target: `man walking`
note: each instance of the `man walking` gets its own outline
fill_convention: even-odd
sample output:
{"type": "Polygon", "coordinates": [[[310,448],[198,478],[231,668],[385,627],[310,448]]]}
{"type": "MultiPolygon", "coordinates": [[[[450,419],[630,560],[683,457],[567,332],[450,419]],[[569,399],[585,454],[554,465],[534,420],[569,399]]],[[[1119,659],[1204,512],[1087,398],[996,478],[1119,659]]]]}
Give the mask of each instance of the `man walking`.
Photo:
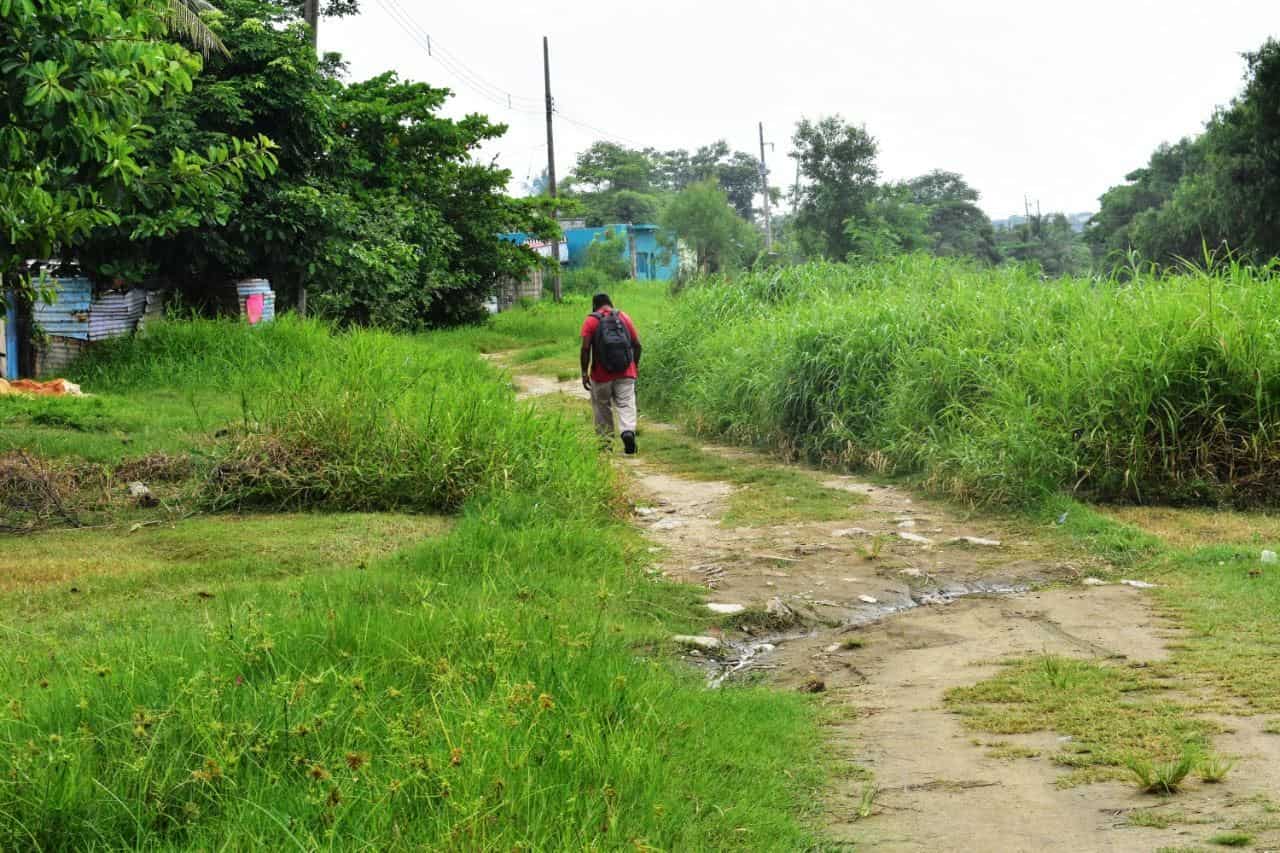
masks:
{"type": "Polygon", "coordinates": [[[611,445],[614,432],[614,412],[615,408],[625,454],[636,454],[636,429],[637,413],[635,385],[642,348],[635,326],[625,313],[615,310],[608,294],[600,293],[593,297],[593,310],[585,319],[581,332],[582,345],[580,357],[583,387],[590,393],[597,432],[611,445]]]}

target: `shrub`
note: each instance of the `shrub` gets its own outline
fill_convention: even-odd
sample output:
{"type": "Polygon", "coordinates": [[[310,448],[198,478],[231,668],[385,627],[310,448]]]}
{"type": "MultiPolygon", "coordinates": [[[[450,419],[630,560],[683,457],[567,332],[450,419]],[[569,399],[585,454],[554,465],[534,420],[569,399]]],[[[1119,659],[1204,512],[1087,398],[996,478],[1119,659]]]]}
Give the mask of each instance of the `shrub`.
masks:
{"type": "Polygon", "coordinates": [[[94,387],[114,389],[159,386],[215,388],[235,394],[243,402],[240,422],[215,442],[203,464],[196,496],[199,505],[218,510],[247,508],[454,511],[475,495],[499,490],[536,492],[570,506],[581,499],[608,505],[611,484],[590,444],[551,415],[536,414],[515,402],[510,392],[486,370],[477,370],[474,355],[429,344],[428,340],[359,329],[337,333],[320,323],[285,317],[268,326],[254,329],[234,322],[203,320],[155,325],[139,337],[99,350],[82,371],[94,387]]]}
{"type": "Polygon", "coordinates": [[[562,292],[566,294],[583,295],[590,296],[600,292],[608,292],[616,280],[612,278],[602,270],[591,267],[566,270],[562,277],[562,292]]]}

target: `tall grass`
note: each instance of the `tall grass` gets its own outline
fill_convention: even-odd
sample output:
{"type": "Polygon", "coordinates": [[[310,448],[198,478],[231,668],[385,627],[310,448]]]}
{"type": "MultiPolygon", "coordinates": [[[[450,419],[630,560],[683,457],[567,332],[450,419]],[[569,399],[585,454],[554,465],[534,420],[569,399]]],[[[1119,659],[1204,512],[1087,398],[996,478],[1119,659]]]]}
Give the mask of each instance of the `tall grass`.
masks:
{"type": "Polygon", "coordinates": [[[313,324],[283,321],[265,330],[201,323],[155,328],[134,342],[115,345],[85,367],[89,381],[116,394],[194,384],[243,395],[243,424],[209,450],[214,472],[272,441],[283,447],[269,485],[249,474],[225,491],[247,504],[463,506],[452,531],[383,560],[315,574],[206,583],[184,594],[166,589],[125,601],[86,601],[69,616],[27,615],[21,590],[0,602],[0,849],[360,849],[364,850],[807,849],[816,843],[803,817],[822,774],[813,710],[801,696],[748,687],[708,692],[699,674],[667,662],[654,652],[670,634],[697,630],[699,607],[691,590],[652,581],[644,570],[647,549],[612,512],[613,484],[585,425],[539,413],[516,399],[474,355],[445,348],[455,337],[394,338],[365,331],[336,336],[313,324]]]}
{"type": "Polygon", "coordinates": [[[923,475],[934,487],[966,499],[1010,503],[1034,501],[1061,490],[1107,500],[1258,503],[1273,500],[1280,489],[1280,316],[1275,313],[1280,282],[1274,274],[1232,265],[1166,279],[1138,278],[1129,282],[1083,278],[1046,281],[1029,268],[982,269],[950,261],[914,256],[870,266],[814,264],[701,283],[681,295],[646,349],[650,399],[679,414],[698,430],[742,442],[782,447],[816,461],[923,475]]]}
{"type": "Polygon", "coordinates": [[[456,510],[472,495],[501,488],[607,503],[609,485],[590,446],[556,419],[512,404],[509,392],[467,352],[429,344],[427,340],[365,330],[334,333],[321,324],[287,317],[259,329],[217,320],[161,324],[136,340],[100,350],[81,370],[87,384],[117,392],[160,386],[214,388],[239,398],[242,416],[208,450],[209,460],[198,497],[207,508],[330,508],[352,510],[456,510]]]}

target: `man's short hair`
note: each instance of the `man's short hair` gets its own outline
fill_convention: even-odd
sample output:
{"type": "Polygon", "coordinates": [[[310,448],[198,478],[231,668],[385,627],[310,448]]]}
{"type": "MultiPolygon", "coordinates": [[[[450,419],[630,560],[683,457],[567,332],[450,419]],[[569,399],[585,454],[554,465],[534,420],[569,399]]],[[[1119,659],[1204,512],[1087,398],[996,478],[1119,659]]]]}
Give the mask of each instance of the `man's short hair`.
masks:
{"type": "Polygon", "coordinates": [[[592,301],[593,311],[598,311],[601,307],[606,306],[613,307],[613,304],[608,294],[602,292],[595,294],[592,301]]]}

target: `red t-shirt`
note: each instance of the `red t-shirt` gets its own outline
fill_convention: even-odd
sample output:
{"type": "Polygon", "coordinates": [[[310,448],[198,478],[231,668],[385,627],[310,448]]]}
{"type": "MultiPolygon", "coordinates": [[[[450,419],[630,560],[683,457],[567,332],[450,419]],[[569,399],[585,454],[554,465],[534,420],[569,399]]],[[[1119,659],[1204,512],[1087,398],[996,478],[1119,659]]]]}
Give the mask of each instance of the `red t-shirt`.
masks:
{"type": "MultiPolygon", "coordinates": [[[[590,377],[592,382],[608,382],[618,379],[628,378],[637,379],[637,367],[634,358],[625,371],[613,373],[605,370],[603,366],[595,362],[593,357],[590,377]]],[[[599,320],[595,317],[588,314],[581,329],[581,337],[585,346],[590,346],[595,333],[599,325],[599,320]]],[[[640,340],[638,333],[631,319],[623,312],[619,312],[621,318],[631,336],[633,345],[638,344],[640,340]]],[[[610,306],[603,306],[600,311],[603,315],[612,312],[610,306]]]]}

